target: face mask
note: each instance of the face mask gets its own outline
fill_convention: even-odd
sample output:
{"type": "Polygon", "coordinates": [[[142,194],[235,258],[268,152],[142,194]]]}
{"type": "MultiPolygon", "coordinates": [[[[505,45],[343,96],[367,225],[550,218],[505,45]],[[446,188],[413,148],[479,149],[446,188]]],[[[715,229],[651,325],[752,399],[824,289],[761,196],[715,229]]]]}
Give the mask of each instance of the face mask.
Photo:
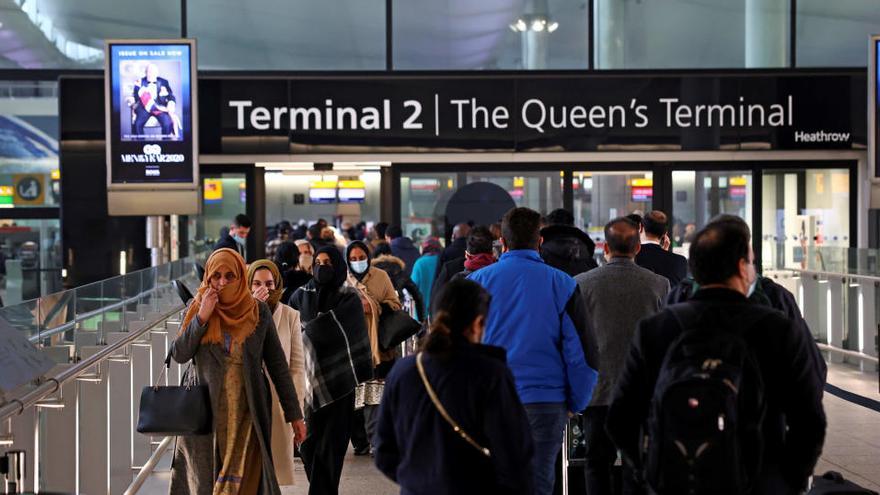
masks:
{"type": "Polygon", "coordinates": [[[354,261],[350,262],[351,268],[354,272],[358,274],[362,274],[366,272],[369,266],[369,262],[366,260],[362,260],[360,261],[354,261]]]}
{"type": "Polygon", "coordinates": [[[313,255],[306,253],[300,254],[299,259],[299,266],[304,270],[310,269],[313,263],[313,255]]]}
{"type": "Polygon", "coordinates": [[[315,274],[315,278],[316,282],[320,285],[324,285],[328,284],[333,281],[335,275],[335,271],[333,267],[329,265],[318,265],[314,267],[315,274]]]}
{"type": "Polygon", "coordinates": [[[241,237],[236,234],[236,235],[233,236],[234,241],[239,244],[243,246],[246,242],[246,238],[242,237],[241,237]]]}

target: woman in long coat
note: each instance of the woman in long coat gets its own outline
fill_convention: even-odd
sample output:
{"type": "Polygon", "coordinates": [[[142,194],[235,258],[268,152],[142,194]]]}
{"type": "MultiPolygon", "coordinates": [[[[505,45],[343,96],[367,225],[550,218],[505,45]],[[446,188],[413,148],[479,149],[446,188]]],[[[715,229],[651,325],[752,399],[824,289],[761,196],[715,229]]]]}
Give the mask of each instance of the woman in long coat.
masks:
{"type": "MultiPolygon", "coordinates": [[[[266,303],[272,313],[275,327],[289,367],[289,371],[292,376],[301,410],[306,391],[302,332],[299,312],[291,307],[279,302],[285,290],[281,274],[276,264],[268,259],[254,261],[248,266],[247,281],[255,299],[266,303]]],[[[271,446],[276,475],[279,485],[294,485],[294,432],[290,425],[285,423],[283,410],[276,390],[270,383],[270,390],[272,394],[272,413],[271,446]]]]}
{"type": "Polygon", "coordinates": [[[200,383],[208,386],[211,401],[214,431],[211,435],[180,437],[174,455],[170,493],[192,495],[213,494],[280,495],[271,453],[270,440],[270,394],[263,370],[264,364],[275,385],[287,422],[292,423],[297,442],[304,438],[305,426],[283,350],[276,333],[271,313],[267,305],[254,299],[247,287],[245,263],[239,254],[230,249],[218,249],[207,261],[203,280],[197,296],[187,310],[178,338],[172,344],[171,355],[180,364],[194,359],[195,371],[200,383]]]}

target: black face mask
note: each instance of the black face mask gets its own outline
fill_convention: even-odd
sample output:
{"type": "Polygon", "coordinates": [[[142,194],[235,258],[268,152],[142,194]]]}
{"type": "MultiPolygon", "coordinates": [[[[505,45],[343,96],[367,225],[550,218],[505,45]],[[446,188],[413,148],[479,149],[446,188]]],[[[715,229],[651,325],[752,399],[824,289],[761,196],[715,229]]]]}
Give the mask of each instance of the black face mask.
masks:
{"type": "Polygon", "coordinates": [[[314,269],[314,274],[316,283],[320,285],[325,285],[331,283],[334,279],[335,275],[335,271],[333,266],[329,265],[316,265],[314,269]]]}

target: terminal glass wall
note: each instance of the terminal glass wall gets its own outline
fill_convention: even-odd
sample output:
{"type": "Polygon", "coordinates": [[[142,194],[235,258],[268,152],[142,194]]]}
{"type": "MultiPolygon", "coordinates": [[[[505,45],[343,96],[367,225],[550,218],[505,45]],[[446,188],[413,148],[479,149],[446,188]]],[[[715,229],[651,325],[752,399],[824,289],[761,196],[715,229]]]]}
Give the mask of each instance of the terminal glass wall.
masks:
{"type": "Polygon", "coordinates": [[[415,70],[424,69],[447,70],[500,69],[513,70],[554,69],[584,69],[589,67],[589,9],[583,0],[541,0],[537,1],[507,0],[464,1],[458,0],[393,0],[393,68],[401,70],[415,70]]]}
{"type": "Polygon", "coordinates": [[[752,204],[753,184],[751,171],[705,171],[679,170],[672,172],[673,192],[672,224],[670,236],[674,251],[685,256],[696,232],[718,214],[729,214],[741,217],[752,227],[752,204]]]}
{"type": "Polygon", "coordinates": [[[327,0],[317,1],[247,0],[188,0],[188,35],[198,39],[199,69],[281,70],[384,70],[386,66],[385,0],[327,0]]]}
{"type": "Polygon", "coordinates": [[[594,0],[595,52],[596,69],[692,68],[745,67],[745,0],[704,0],[697,2],[684,0],[629,2],[614,0],[594,0]]]}
{"type": "Polygon", "coordinates": [[[880,33],[880,8],[875,0],[797,0],[796,42],[797,58],[797,65],[804,67],[863,67],[867,65],[868,57],[868,36],[880,33]]]}
{"type": "MultiPolygon", "coordinates": [[[[0,208],[18,208],[56,206],[60,203],[60,182],[58,136],[58,110],[57,81],[0,81],[0,208]]],[[[0,35],[0,46],[4,42],[0,35]]]]}
{"type": "Polygon", "coordinates": [[[792,65],[790,53],[794,50],[797,66],[840,66],[863,67],[867,65],[866,35],[877,33],[880,13],[874,0],[485,0],[391,0],[391,25],[387,25],[386,0],[249,0],[168,0],[146,4],[131,0],[15,0],[4,9],[0,37],[0,67],[19,69],[99,69],[103,62],[103,40],[113,38],[178,38],[184,35],[197,39],[200,70],[383,70],[390,66],[393,70],[453,70],[620,69],[786,67],[792,65]],[[793,25],[795,30],[795,50],[789,46],[793,25]],[[187,26],[182,25],[185,8],[187,26]]]}
{"type": "Polygon", "coordinates": [[[644,214],[652,209],[653,195],[653,176],[651,172],[577,172],[573,173],[573,187],[575,226],[584,229],[595,241],[604,242],[604,225],[612,219],[632,213],[644,214]]]}
{"type": "Polygon", "coordinates": [[[793,169],[776,171],[765,171],[762,180],[762,264],[764,269],[821,267],[833,261],[823,259],[824,253],[842,252],[846,249],[823,250],[818,248],[848,248],[850,244],[850,178],[848,169],[793,169]]]}
{"type": "MultiPolygon", "coordinates": [[[[500,186],[508,192],[517,207],[528,207],[545,215],[554,210],[563,206],[563,177],[561,171],[552,171],[550,172],[467,172],[466,176],[468,184],[476,182],[490,182],[500,186]]],[[[498,218],[498,223],[502,219],[498,218]]]]}

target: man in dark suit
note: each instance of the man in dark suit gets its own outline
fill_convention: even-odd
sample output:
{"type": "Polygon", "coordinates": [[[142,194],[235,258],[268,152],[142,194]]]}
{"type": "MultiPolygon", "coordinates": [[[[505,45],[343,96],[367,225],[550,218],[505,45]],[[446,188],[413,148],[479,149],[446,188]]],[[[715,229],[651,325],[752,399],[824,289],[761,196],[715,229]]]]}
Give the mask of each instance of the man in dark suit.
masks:
{"type": "Polygon", "coordinates": [[[168,80],[158,77],[159,70],[156,64],[151,63],[146,66],[145,76],[138,81],[133,88],[135,120],[132,125],[132,133],[140,137],[144,137],[144,127],[150,117],[154,117],[160,125],[162,137],[170,137],[176,135],[174,116],[176,112],[176,100],[168,80]]]}
{"type": "Polygon", "coordinates": [[[238,214],[235,218],[226,235],[220,238],[212,249],[217,250],[223,248],[228,248],[237,251],[247,262],[246,251],[246,240],[251,228],[252,224],[251,220],[244,214],[238,214]]]}
{"type": "Polygon", "coordinates": [[[655,210],[646,215],[643,219],[643,225],[645,239],[642,243],[641,250],[635,259],[636,264],[665,277],[669,280],[671,287],[676,287],[680,281],[687,277],[688,269],[688,260],[683,256],[668,251],[669,240],[668,235],[668,217],[663,211],[655,210]]]}

